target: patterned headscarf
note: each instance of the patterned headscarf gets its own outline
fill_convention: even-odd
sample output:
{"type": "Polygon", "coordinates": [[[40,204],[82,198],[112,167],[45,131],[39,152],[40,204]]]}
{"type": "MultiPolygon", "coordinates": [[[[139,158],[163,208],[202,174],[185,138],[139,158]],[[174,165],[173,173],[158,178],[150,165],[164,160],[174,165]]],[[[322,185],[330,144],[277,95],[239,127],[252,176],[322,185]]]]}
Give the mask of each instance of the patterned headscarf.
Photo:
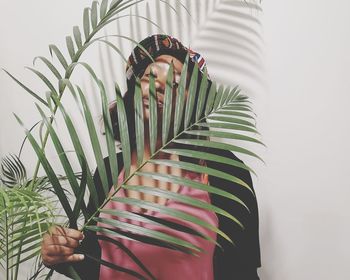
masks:
{"type": "MultiPolygon", "coordinates": [[[[148,65],[152,63],[150,56],[154,59],[159,56],[165,54],[171,55],[184,62],[188,52],[189,54],[189,69],[192,69],[196,61],[198,63],[199,69],[203,74],[206,67],[206,63],[204,58],[198,53],[186,47],[179,41],[175,38],[171,36],[163,34],[155,34],[146,38],[139,43],[134,49],[128,59],[126,70],[126,75],[128,83],[134,81],[135,77],[140,77],[144,72],[148,65]],[[142,48],[138,45],[140,45],[150,54],[148,55],[142,48]]],[[[210,79],[209,75],[207,73],[208,79],[210,79]]]]}

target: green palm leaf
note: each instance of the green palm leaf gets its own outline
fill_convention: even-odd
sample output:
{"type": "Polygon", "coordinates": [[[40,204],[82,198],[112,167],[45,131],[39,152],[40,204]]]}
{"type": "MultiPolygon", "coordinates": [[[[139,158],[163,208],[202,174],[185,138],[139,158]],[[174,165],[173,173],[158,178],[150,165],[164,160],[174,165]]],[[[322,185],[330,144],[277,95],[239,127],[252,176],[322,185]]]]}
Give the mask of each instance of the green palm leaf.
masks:
{"type": "Polygon", "coordinates": [[[143,118],[144,120],[143,111],[143,105],[141,87],[140,80],[138,79],[136,80],[135,89],[134,99],[135,109],[135,132],[136,136],[137,158],[137,165],[140,166],[143,160],[144,152],[144,125],[143,118]]]}
{"type": "Polygon", "coordinates": [[[200,87],[199,96],[197,102],[196,117],[196,121],[198,121],[202,114],[205,103],[206,95],[208,87],[208,81],[207,70],[205,67],[204,75],[203,79],[202,79],[200,87]]]}
{"type": "Polygon", "coordinates": [[[215,80],[210,88],[210,90],[208,96],[208,101],[205,110],[205,115],[207,116],[212,109],[214,105],[215,97],[217,92],[216,91],[216,85],[215,80]]]}
{"type": "MultiPolygon", "coordinates": [[[[35,65],[36,60],[38,60],[38,59],[42,61],[56,77],[58,79],[62,79],[62,77],[61,75],[54,65],[46,58],[42,56],[37,56],[39,57],[35,57],[33,61],[33,65],[35,65]]],[[[70,39],[71,41],[71,38],[70,39]]]]}
{"type": "Polygon", "coordinates": [[[106,170],[104,165],[101,146],[99,144],[96,128],[93,121],[92,114],[85,97],[81,89],[78,86],[77,90],[78,89],[79,94],[83,107],[85,118],[89,133],[90,139],[97,164],[97,166],[98,170],[101,175],[101,178],[105,195],[107,195],[109,191],[109,189],[106,170]]]}
{"type": "Polygon", "coordinates": [[[188,101],[186,102],[185,113],[185,120],[184,125],[186,129],[189,126],[191,117],[192,116],[194,104],[195,104],[197,87],[198,73],[198,64],[195,64],[192,75],[189,87],[189,93],[193,93],[192,94],[188,94],[188,101]]]}
{"type": "Polygon", "coordinates": [[[189,56],[187,56],[184,63],[181,74],[178,90],[176,97],[176,106],[175,110],[174,127],[174,135],[177,135],[180,128],[183,114],[184,103],[185,99],[185,93],[187,78],[187,70],[188,68],[189,56]]]}
{"type": "Polygon", "coordinates": [[[198,164],[191,164],[193,163],[175,161],[167,160],[151,160],[148,162],[152,163],[164,165],[172,167],[177,167],[182,169],[191,171],[204,173],[218,177],[228,180],[243,186],[250,190],[251,190],[248,184],[236,177],[226,173],[219,170],[214,169],[196,165],[198,164]]]}
{"type": "Polygon", "coordinates": [[[98,3],[97,1],[93,1],[91,9],[91,24],[93,29],[95,29],[97,27],[98,19],[98,9],[97,7],[98,3]]]}
{"type": "Polygon", "coordinates": [[[116,155],[115,142],[114,138],[113,133],[112,123],[110,114],[108,110],[108,103],[106,94],[105,89],[101,81],[98,81],[98,82],[100,86],[100,90],[102,102],[102,108],[104,125],[106,133],[105,132],[106,137],[106,141],[107,145],[108,153],[112,157],[109,157],[109,164],[111,167],[112,180],[113,182],[117,182],[118,178],[118,164],[116,155]]]}
{"type": "MultiPolygon", "coordinates": [[[[86,164],[86,170],[90,170],[89,165],[88,167],[87,159],[85,154],[81,143],[72,121],[66,111],[57,97],[54,97],[56,103],[60,110],[62,114],[71,139],[76,153],[77,154],[81,169],[83,170],[84,164],[86,164]]],[[[95,211],[97,209],[99,204],[97,192],[95,188],[92,176],[89,171],[88,173],[87,171],[87,183],[89,190],[90,194],[94,207],[95,211]]]]}
{"type": "Polygon", "coordinates": [[[53,44],[49,45],[49,50],[52,57],[53,53],[55,54],[57,58],[60,62],[64,69],[67,69],[68,65],[67,61],[60,50],[59,50],[57,46],[53,44]]]}
{"type": "Polygon", "coordinates": [[[150,74],[149,87],[149,99],[148,97],[149,103],[149,137],[151,155],[152,154],[156,153],[155,152],[157,137],[157,122],[158,118],[157,113],[157,101],[155,84],[155,80],[153,71],[151,70],[150,74]]]}
{"type": "Polygon", "coordinates": [[[89,36],[90,32],[90,24],[89,13],[89,9],[87,6],[84,10],[83,15],[83,26],[85,39],[87,40],[89,36]]]}
{"type": "Polygon", "coordinates": [[[173,73],[173,64],[171,64],[169,70],[166,83],[165,94],[163,110],[162,123],[162,141],[163,145],[165,145],[168,139],[169,130],[170,126],[172,106],[173,100],[172,102],[173,88],[173,78],[174,80],[173,73]]]}
{"type": "Polygon", "coordinates": [[[48,103],[32,90],[26,86],[16,78],[10,73],[7,71],[3,69],[7,74],[8,75],[19,85],[31,95],[42,103],[46,106],[48,106],[48,103]]]}
{"type": "Polygon", "coordinates": [[[82,39],[80,30],[78,26],[74,26],[73,29],[73,33],[75,41],[76,44],[78,49],[82,48],[82,39]]]}
{"type": "Polygon", "coordinates": [[[129,131],[128,126],[125,108],[120,91],[119,86],[116,84],[115,86],[116,96],[118,119],[120,129],[119,132],[121,137],[122,153],[124,161],[125,175],[129,177],[131,162],[131,151],[129,139],[130,139],[128,129],[129,131]]]}
{"type": "MultiPolygon", "coordinates": [[[[56,150],[66,174],[69,182],[76,197],[79,206],[77,210],[73,211],[73,216],[74,224],[69,225],[72,227],[76,227],[76,222],[78,218],[79,214],[79,210],[81,209],[85,217],[87,217],[87,210],[85,204],[82,200],[82,196],[85,192],[85,184],[82,184],[82,186],[79,186],[77,179],[75,175],[72,167],[68,159],[65,151],[61,142],[58,137],[58,136],[53,127],[44,113],[41,108],[37,104],[37,109],[38,109],[48,129],[56,150]]],[[[86,168],[83,168],[83,172],[86,173],[86,168]]],[[[83,181],[85,180],[85,175],[83,181]]]]}
{"type": "MultiPolygon", "coordinates": [[[[228,192],[224,191],[217,187],[208,185],[187,179],[180,177],[167,174],[154,173],[150,172],[138,172],[134,174],[155,179],[159,181],[176,183],[179,184],[184,184],[189,187],[204,190],[208,192],[226,197],[237,202],[243,206],[248,210],[249,210],[245,204],[240,199],[228,192]]],[[[182,154],[184,155],[188,155],[187,150],[182,154]]],[[[182,153],[178,153],[176,154],[180,154],[182,153]]]]}
{"type": "Polygon", "coordinates": [[[101,19],[104,18],[104,17],[107,12],[108,4],[108,0],[102,0],[100,7],[100,17],[101,19]]]}

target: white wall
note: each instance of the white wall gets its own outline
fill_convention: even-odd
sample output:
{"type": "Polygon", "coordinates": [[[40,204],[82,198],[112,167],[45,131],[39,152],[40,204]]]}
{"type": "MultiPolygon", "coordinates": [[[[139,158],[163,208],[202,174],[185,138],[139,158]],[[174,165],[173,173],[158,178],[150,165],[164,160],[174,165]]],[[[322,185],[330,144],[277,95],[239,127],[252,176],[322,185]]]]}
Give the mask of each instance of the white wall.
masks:
{"type": "Polygon", "coordinates": [[[349,279],[350,246],[348,240],[350,233],[350,171],[350,132],[349,128],[350,114],[350,81],[349,77],[350,55],[350,3],[346,1],[301,1],[263,1],[263,23],[267,54],[267,77],[269,88],[264,116],[260,122],[268,151],[266,156],[267,166],[261,174],[259,188],[263,189],[261,195],[261,216],[263,267],[261,275],[263,279],[303,280],[313,279],[324,280],[342,280],[349,279]]]}
{"type": "MultiPolygon", "coordinates": [[[[350,4],[346,1],[262,1],[263,13],[252,6],[248,9],[239,5],[237,1],[214,1],[218,4],[202,23],[199,35],[193,39],[185,34],[181,37],[195,49],[201,51],[207,59],[210,75],[224,83],[238,83],[252,97],[258,116],[258,127],[268,148],[259,152],[266,161],[266,167],[259,163],[251,162],[260,177],[254,179],[260,210],[260,229],[262,256],[262,268],[258,270],[262,280],[330,280],[345,280],[350,259],[350,246],[346,243],[350,232],[349,216],[350,208],[349,173],[346,169],[350,166],[349,129],[347,123],[350,119],[346,106],[350,106],[348,69],[350,58],[348,52],[350,45],[350,4]],[[227,24],[226,34],[232,45],[218,44],[211,27],[227,24]],[[225,56],[209,46],[219,46],[231,52],[225,56]],[[233,13],[225,14],[225,10],[233,13]]],[[[10,71],[33,87],[41,89],[31,74],[23,69],[37,55],[48,55],[47,46],[50,42],[64,45],[64,36],[71,32],[71,26],[81,23],[83,8],[90,4],[90,0],[78,1],[61,0],[11,1],[0,0],[0,33],[2,37],[0,48],[0,66],[10,71]]],[[[4,74],[0,72],[0,156],[17,151],[23,138],[23,131],[16,122],[11,113],[16,111],[29,125],[38,119],[31,98],[4,74]]],[[[33,169],[33,155],[27,145],[23,157],[29,171],[33,169]]],[[[181,35],[179,29],[170,34],[181,35]]],[[[194,6],[194,2],[184,1],[194,6]]]]}

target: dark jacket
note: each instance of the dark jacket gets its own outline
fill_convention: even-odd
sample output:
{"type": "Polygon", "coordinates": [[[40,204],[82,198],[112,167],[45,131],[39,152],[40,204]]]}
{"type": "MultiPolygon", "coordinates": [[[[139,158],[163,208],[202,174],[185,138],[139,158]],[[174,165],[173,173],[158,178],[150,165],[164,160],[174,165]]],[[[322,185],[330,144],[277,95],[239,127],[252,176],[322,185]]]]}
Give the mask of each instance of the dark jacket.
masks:
{"type": "MultiPolygon", "coordinates": [[[[234,242],[236,246],[234,246],[222,237],[218,235],[218,242],[223,248],[216,247],[214,255],[214,268],[215,280],[254,280],[259,279],[257,272],[257,268],[261,266],[260,253],[258,207],[256,198],[248,189],[230,181],[209,175],[209,180],[210,184],[235,195],[243,201],[250,210],[250,213],[241,205],[221,196],[211,194],[211,203],[225,210],[234,216],[244,225],[245,229],[243,230],[235,223],[222,215],[218,215],[219,221],[219,229],[226,233],[234,242]]],[[[208,166],[225,172],[241,179],[249,185],[254,191],[251,177],[249,171],[223,163],[206,161],[208,166]]],[[[231,152],[224,150],[212,149],[211,153],[243,162],[231,152]]]]}
{"type": "MultiPolygon", "coordinates": [[[[213,260],[215,280],[258,280],[257,268],[261,266],[259,238],[259,228],[258,209],[256,197],[247,189],[235,183],[209,175],[209,182],[210,184],[235,195],[243,201],[250,210],[250,213],[241,205],[229,199],[214,194],[210,194],[212,204],[224,209],[235,217],[244,225],[245,229],[243,230],[235,223],[231,220],[221,215],[218,215],[219,223],[219,229],[226,233],[234,242],[235,247],[218,234],[217,241],[223,248],[216,247],[213,260]]],[[[245,182],[253,189],[252,181],[249,171],[223,163],[219,163],[210,161],[206,161],[208,167],[214,168],[240,178],[245,182]]],[[[99,264],[88,258],[81,262],[74,264],[74,268],[82,275],[82,279],[91,280],[98,279],[99,273],[99,264]]],[[[84,240],[79,248],[79,252],[85,252],[99,259],[101,255],[101,250],[97,240],[94,234],[88,232],[84,240]]],[[[210,148],[208,151],[214,154],[243,162],[229,151],[210,148]]],[[[99,199],[102,204],[104,199],[101,182],[98,172],[94,173],[94,183],[99,191],[99,199]]],[[[113,186],[108,158],[105,158],[106,169],[109,179],[109,185],[113,186]]],[[[61,273],[67,274],[66,268],[64,264],[57,265],[53,268],[61,273]]],[[[123,162],[122,157],[118,153],[118,167],[119,171],[123,168],[123,162]]],[[[89,202],[88,209],[93,212],[92,204],[89,202]]]]}

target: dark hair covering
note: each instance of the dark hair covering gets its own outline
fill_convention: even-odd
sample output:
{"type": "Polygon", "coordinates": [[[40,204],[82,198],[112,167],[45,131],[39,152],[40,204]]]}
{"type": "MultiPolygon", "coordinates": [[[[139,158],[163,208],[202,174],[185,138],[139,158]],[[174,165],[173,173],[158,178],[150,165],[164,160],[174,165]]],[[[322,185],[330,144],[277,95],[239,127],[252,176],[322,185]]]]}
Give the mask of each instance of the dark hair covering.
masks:
{"type": "MultiPolygon", "coordinates": [[[[206,65],[203,57],[199,54],[185,47],[173,37],[166,35],[153,35],[140,42],[129,57],[127,68],[127,90],[123,97],[124,104],[126,112],[129,129],[129,134],[131,150],[136,149],[135,118],[134,98],[135,86],[135,77],[141,78],[148,65],[153,62],[140,46],[147,50],[154,60],[158,56],[165,54],[173,56],[183,63],[185,60],[188,53],[189,53],[190,57],[188,65],[188,74],[191,76],[195,63],[198,63],[199,68],[198,75],[197,87],[195,100],[197,100],[202,79],[204,75],[203,70],[206,65]]],[[[116,141],[120,141],[120,138],[116,102],[110,108],[110,112],[114,137],[116,141]]],[[[199,160],[182,156],[178,156],[180,160],[189,162],[198,163],[199,160]]],[[[205,99],[205,105],[207,100],[208,95],[212,82],[208,76],[208,82],[207,93],[205,99]]],[[[178,143],[173,143],[173,147],[182,148],[186,149],[189,146],[178,143]]],[[[195,119],[196,110],[194,110],[189,123],[194,123],[195,119]]],[[[183,138],[196,138],[196,136],[186,134],[181,136],[183,138]]],[[[180,131],[184,129],[184,123],[182,122],[180,127],[180,131]]],[[[173,137],[173,130],[170,128],[170,137],[173,137]]],[[[188,88],[190,79],[187,79],[186,88],[188,88]]],[[[196,149],[206,150],[203,147],[196,147],[196,149]]],[[[208,130],[207,126],[200,128],[208,130]]]]}

